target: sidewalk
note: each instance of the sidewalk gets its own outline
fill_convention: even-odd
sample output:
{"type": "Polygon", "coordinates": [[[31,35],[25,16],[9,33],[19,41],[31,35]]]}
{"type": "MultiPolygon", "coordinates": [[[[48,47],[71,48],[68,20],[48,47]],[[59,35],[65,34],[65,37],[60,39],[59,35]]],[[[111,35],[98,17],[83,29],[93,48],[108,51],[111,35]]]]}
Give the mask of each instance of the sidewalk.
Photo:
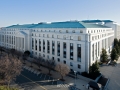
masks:
{"type": "MultiPolygon", "coordinates": [[[[75,83],[76,85],[76,87],[82,90],[87,90],[86,87],[86,86],[88,82],[83,80],[77,79],[76,80],[76,81],[75,81],[75,80],[75,79],[68,76],[66,76],[65,78],[64,76],[65,82],[65,83],[70,84],[74,84],[74,82],[75,82],[77,83],[75,83]]],[[[52,76],[51,74],[51,76],[55,79],[60,79],[61,77],[59,73],[55,71],[51,71],[52,76]]],[[[41,71],[39,71],[45,74],[48,74],[48,69],[44,67],[41,66],[41,71]]],[[[27,61],[26,62],[25,60],[26,64],[24,65],[29,66],[31,65],[31,63],[27,61]]],[[[37,69],[39,68],[34,64],[32,64],[33,68],[32,66],[32,68],[37,69]]]]}

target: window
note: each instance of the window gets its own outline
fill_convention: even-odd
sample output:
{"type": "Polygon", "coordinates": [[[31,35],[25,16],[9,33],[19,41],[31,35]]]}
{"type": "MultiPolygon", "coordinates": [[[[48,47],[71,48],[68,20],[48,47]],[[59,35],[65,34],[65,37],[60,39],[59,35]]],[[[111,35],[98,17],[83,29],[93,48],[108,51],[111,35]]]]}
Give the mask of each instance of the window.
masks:
{"type": "Polygon", "coordinates": [[[59,30],[60,33],[63,31],[59,30]]]}
{"type": "Polygon", "coordinates": [[[70,66],[73,66],[73,64],[74,63],[70,62],[70,66]]]}
{"type": "Polygon", "coordinates": [[[63,39],[66,39],[66,35],[65,36],[64,34],[63,39]]]}
{"type": "Polygon", "coordinates": [[[33,32],[32,35],[33,37],[33,32]]]}
{"type": "Polygon", "coordinates": [[[80,69],[81,67],[82,66],[78,64],[78,68],[80,69]]]}
{"type": "Polygon", "coordinates": [[[81,41],[81,36],[78,36],[78,41],[81,41]]]}
{"type": "Polygon", "coordinates": [[[74,33],[75,33],[75,30],[71,31],[74,33]]]}
{"type": "Polygon", "coordinates": [[[45,34],[43,34],[43,37],[45,37],[45,34]]]}
{"type": "Polygon", "coordinates": [[[77,44],[77,61],[80,62],[81,62],[81,44],[77,44]]]}
{"type": "Polygon", "coordinates": [[[39,38],[41,36],[39,33],[39,38]]]}
{"type": "Polygon", "coordinates": [[[83,33],[82,29],[81,31],[80,29],[80,33],[83,33]]]}
{"type": "Polygon", "coordinates": [[[48,60],[49,59],[49,55],[47,55],[48,60]]]}
{"type": "Polygon", "coordinates": [[[58,62],[60,62],[60,59],[58,57],[58,62]]]}
{"type": "Polygon", "coordinates": [[[43,56],[44,57],[45,57],[44,53],[43,56]]]}
{"type": "Polygon", "coordinates": [[[66,30],[66,33],[68,33],[68,30],[66,30]]]}
{"type": "Polygon", "coordinates": [[[94,36],[92,36],[92,40],[94,40],[94,36]]]}
{"type": "Polygon", "coordinates": [[[47,34],[48,39],[49,38],[49,34],[47,34]]]}
{"type": "Polygon", "coordinates": [[[60,37],[58,34],[57,36],[58,40],[60,37]]]}
{"type": "Polygon", "coordinates": [[[39,58],[41,55],[41,53],[39,53],[39,58]]]}
{"type": "Polygon", "coordinates": [[[54,35],[52,35],[52,38],[54,38],[54,35]]]}
{"type": "Polygon", "coordinates": [[[70,40],[73,40],[73,36],[70,36],[70,40]]]}
{"type": "Polygon", "coordinates": [[[54,60],[54,57],[52,57],[52,60],[54,60]]]}
{"type": "Polygon", "coordinates": [[[66,61],[64,59],[64,64],[66,64],[66,61]]]}

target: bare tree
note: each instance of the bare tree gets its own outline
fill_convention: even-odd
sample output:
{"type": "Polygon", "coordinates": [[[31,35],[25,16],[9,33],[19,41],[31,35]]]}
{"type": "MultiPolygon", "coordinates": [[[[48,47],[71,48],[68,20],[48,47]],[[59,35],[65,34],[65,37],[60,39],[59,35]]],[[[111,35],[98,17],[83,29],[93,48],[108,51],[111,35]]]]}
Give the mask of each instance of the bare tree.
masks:
{"type": "Polygon", "coordinates": [[[61,80],[65,80],[62,78],[67,75],[70,71],[70,69],[66,64],[60,63],[56,65],[55,70],[59,72],[61,76],[61,80]]]}
{"type": "Polygon", "coordinates": [[[41,71],[41,69],[40,69],[43,63],[44,62],[42,57],[39,57],[37,60],[36,58],[34,63],[38,66],[39,69],[37,70],[41,71]]]}
{"type": "Polygon", "coordinates": [[[47,60],[46,59],[45,64],[49,72],[47,73],[50,75],[52,74],[50,73],[51,71],[52,70],[55,68],[55,60],[47,60]]]}
{"type": "Polygon", "coordinates": [[[10,48],[10,52],[12,55],[13,57],[15,54],[16,50],[12,48],[11,50],[10,48]]]}
{"type": "Polygon", "coordinates": [[[0,46],[0,47],[1,55],[4,50],[4,47],[0,46]]]}
{"type": "Polygon", "coordinates": [[[30,67],[33,67],[33,65],[32,65],[35,60],[35,58],[28,57],[28,61],[31,63],[30,67]]]}
{"type": "Polygon", "coordinates": [[[20,51],[17,51],[16,49],[15,54],[19,60],[19,58],[24,54],[20,51]]]}
{"type": "Polygon", "coordinates": [[[12,80],[15,80],[16,76],[20,75],[20,74],[22,70],[22,65],[21,61],[16,58],[11,56],[11,55],[7,56],[4,57],[3,55],[0,59],[0,73],[2,76],[2,80],[3,80],[8,83],[8,88],[10,83],[12,80]]]}

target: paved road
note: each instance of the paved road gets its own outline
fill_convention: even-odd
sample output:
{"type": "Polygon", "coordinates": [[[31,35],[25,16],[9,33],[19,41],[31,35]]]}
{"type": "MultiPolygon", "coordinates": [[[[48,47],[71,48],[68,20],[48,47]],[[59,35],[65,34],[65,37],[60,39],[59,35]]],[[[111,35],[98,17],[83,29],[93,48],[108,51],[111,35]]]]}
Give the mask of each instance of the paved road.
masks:
{"type": "Polygon", "coordinates": [[[110,79],[110,82],[108,84],[107,90],[120,90],[120,63],[118,63],[117,66],[104,66],[100,67],[100,70],[102,74],[106,77],[110,79]]]}
{"type": "MultiPolygon", "coordinates": [[[[27,70],[24,69],[21,74],[22,75],[18,76],[15,82],[16,83],[23,88],[25,88],[22,90],[75,90],[74,87],[70,87],[69,85],[65,84],[62,82],[58,80],[56,80],[49,76],[41,73],[41,74],[38,75],[38,76],[32,73],[27,70]]],[[[77,88],[76,90],[78,90],[77,88]]]]}

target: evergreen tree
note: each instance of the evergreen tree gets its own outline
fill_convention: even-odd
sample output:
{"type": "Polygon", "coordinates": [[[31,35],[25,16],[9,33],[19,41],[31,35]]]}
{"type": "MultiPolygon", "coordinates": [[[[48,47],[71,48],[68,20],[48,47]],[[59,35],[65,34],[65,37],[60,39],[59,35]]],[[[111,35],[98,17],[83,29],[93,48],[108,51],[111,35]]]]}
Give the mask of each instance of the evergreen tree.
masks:
{"type": "Polygon", "coordinates": [[[118,55],[120,55],[120,46],[119,48],[118,44],[116,44],[115,48],[118,55]]]}
{"type": "Polygon", "coordinates": [[[97,77],[100,73],[99,69],[99,65],[96,59],[96,62],[91,65],[93,66],[90,66],[89,71],[90,76],[93,78],[97,77]]]}
{"type": "Polygon", "coordinates": [[[110,54],[111,58],[111,60],[114,61],[114,60],[118,60],[118,56],[119,57],[115,48],[113,48],[111,52],[111,56],[110,54]]]}
{"type": "Polygon", "coordinates": [[[102,62],[106,62],[108,59],[107,51],[103,48],[102,51],[101,56],[101,60],[102,62]]]}
{"type": "Polygon", "coordinates": [[[120,40],[119,38],[118,46],[120,47],[120,40]]]}
{"type": "Polygon", "coordinates": [[[114,45],[115,47],[118,43],[118,39],[116,37],[114,40],[114,45]]]}

